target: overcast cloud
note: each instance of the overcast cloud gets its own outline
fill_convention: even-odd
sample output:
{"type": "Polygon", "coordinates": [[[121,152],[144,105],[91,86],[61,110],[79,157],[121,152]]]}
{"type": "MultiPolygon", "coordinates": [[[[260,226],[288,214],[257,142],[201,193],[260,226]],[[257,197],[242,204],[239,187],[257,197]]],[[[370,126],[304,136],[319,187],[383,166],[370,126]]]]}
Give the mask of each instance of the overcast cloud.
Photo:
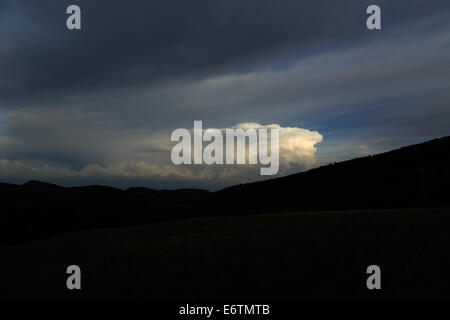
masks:
{"type": "Polygon", "coordinates": [[[144,185],[151,187],[205,187],[214,189],[231,184],[259,180],[259,167],[175,167],[170,160],[170,133],[178,127],[192,128],[194,120],[202,120],[205,127],[226,128],[241,123],[277,124],[283,128],[296,130],[295,141],[303,141],[305,132],[317,135],[306,156],[294,156],[295,150],[282,150],[282,174],[304,170],[324,163],[375,153],[449,134],[450,120],[450,3],[446,1],[376,1],[382,10],[382,31],[368,31],[365,26],[365,10],[373,1],[346,0],[342,1],[196,1],[38,1],[0,1],[0,181],[15,182],[37,179],[66,184],[102,183],[120,186],[144,185]],[[74,3],[80,5],[82,12],[82,31],[68,31],[65,26],[65,7],[74,3]]]}

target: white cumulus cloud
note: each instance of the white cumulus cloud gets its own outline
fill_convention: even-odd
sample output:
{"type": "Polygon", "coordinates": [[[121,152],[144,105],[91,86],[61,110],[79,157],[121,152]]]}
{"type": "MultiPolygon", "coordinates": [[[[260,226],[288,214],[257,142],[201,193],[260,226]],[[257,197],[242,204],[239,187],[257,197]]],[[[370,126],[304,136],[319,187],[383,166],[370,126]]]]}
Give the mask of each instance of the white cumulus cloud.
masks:
{"type": "MultiPolygon", "coordinates": [[[[63,180],[65,184],[82,184],[86,181],[106,184],[110,181],[124,179],[128,181],[137,181],[142,185],[143,183],[151,187],[153,180],[163,179],[191,181],[193,186],[202,181],[213,181],[221,186],[257,180],[261,179],[260,172],[261,165],[205,165],[175,165],[169,161],[170,148],[163,148],[157,147],[153,153],[154,157],[140,158],[140,153],[129,155],[128,159],[110,163],[91,163],[79,168],[73,168],[63,164],[25,161],[10,159],[0,159],[0,181],[11,181],[15,182],[35,179],[58,183],[63,180]]],[[[315,155],[317,149],[316,145],[324,139],[320,133],[297,127],[283,127],[277,124],[262,125],[258,123],[237,123],[232,129],[257,129],[262,128],[279,130],[280,136],[279,144],[280,168],[278,175],[282,175],[308,169],[316,164],[315,155]]],[[[148,148],[164,145],[165,136],[169,142],[170,133],[166,135],[159,133],[154,136],[150,136],[148,140],[148,148]]]]}

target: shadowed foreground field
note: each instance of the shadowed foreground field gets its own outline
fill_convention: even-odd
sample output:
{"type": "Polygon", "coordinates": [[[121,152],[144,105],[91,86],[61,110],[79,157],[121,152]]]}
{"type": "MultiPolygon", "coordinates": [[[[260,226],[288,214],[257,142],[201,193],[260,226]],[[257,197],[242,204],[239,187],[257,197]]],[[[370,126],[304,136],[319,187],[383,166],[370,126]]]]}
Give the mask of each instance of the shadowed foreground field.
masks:
{"type": "Polygon", "coordinates": [[[276,214],[254,216],[201,218],[163,222],[134,228],[84,231],[25,244],[0,247],[0,298],[112,298],[188,299],[251,298],[264,299],[337,298],[450,298],[450,209],[441,209],[419,209],[276,214]],[[73,263],[82,268],[82,291],[70,291],[66,289],[66,267],[73,263]],[[366,267],[372,264],[380,265],[382,290],[370,291],[366,289],[366,267]]]}

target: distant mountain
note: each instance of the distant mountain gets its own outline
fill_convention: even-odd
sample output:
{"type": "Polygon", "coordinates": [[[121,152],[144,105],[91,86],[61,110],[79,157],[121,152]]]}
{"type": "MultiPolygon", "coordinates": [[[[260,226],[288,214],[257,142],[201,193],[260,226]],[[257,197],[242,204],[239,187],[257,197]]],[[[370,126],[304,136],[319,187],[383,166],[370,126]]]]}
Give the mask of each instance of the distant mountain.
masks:
{"type": "Polygon", "coordinates": [[[215,212],[219,211],[229,214],[247,214],[277,212],[317,210],[397,208],[450,206],[450,136],[419,144],[406,147],[380,154],[327,165],[301,173],[261,182],[250,183],[227,188],[212,194],[206,207],[206,212],[215,212]]]}
{"type": "Polygon", "coordinates": [[[158,190],[143,188],[131,188],[126,191],[104,186],[91,186],[67,188],[39,181],[30,181],[22,185],[0,183],[0,243],[22,242],[32,239],[74,230],[94,228],[121,227],[150,223],[164,220],[200,216],[233,215],[302,211],[358,209],[398,208],[450,206],[450,136],[380,154],[332,164],[300,173],[280,178],[234,186],[213,193],[199,189],[158,190]]]}
{"type": "Polygon", "coordinates": [[[209,191],[192,189],[182,190],[154,190],[142,188],[129,189],[125,191],[110,187],[98,185],[66,188],[61,186],[37,181],[30,181],[22,185],[0,183],[0,243],[20,242],[32,239],[80,229],[120,227],[150,223],[170,219],[174,219],[192,216],[195,202],[209,195],[209,191]]]}
{"type": "Polygon", "coordinates": [[[22,189],[37,191],[47,191],[45,192],[56,190],[62,190],[64,187],[57,185],[39,181],[31,180],[21,185],[22,189]]]}

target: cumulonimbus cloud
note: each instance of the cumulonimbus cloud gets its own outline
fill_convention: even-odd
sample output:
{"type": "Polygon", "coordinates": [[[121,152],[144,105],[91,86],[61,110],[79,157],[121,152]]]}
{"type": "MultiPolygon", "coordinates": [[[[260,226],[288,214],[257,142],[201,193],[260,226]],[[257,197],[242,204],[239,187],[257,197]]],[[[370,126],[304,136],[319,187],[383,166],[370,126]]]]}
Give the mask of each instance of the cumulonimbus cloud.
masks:
{"type": "MultiPolygon", "coordinates": [[[[162,156],[151,159],[133,159],[107,164],[93,163],[85,166],[78,170],[70,167],[46,163],[34,163],[23,161],[0,159],[0,180],[7,181],[20,179],[24,180],[35,179],[50,181],[69,181],[73,180],[75,184],[96,180],[100,183],[113,179],[147,180],[150,184],[152,179],[167,179],[196,181],[207,180],[221,180],[222,184],[242,182],[242,178],[251,177],[251,179],[259,179],[259,165],[182,165],[178,166],[171,163],[162,161],[166,157],[162,156]]],[[[280,175],[311,168],[315,163],[316,144],[321,142],[323,138],[320,133],[297,127],[283,127],[278,124],[264,125],[246,122],[229,127],[235,129],[239,128],[244,130],[261,128],[278,129],[280,134],[279,146],[280,156],[280,175]]],[[[159,152],[171,152],[161,148],[159,152]]],[[[155,139],[150,139],[154,144],[155,139]]]]}
{"type": "Polygon", "coordinates": [[[293,170],[306,169],[311,168],[315,163],[315,154],[317,150],[316,145],[322,141],[323,137],[319,132],[297,127],[283,127],[277,124],[262,125],[258,123],[247,122],[243,123],[239,123],[231,128],[234,129],[243,129],[244,131],[250,129],[275,129],[279,130],[279,144],[280,166],[281,173],[287,173],[293,170]]]}

